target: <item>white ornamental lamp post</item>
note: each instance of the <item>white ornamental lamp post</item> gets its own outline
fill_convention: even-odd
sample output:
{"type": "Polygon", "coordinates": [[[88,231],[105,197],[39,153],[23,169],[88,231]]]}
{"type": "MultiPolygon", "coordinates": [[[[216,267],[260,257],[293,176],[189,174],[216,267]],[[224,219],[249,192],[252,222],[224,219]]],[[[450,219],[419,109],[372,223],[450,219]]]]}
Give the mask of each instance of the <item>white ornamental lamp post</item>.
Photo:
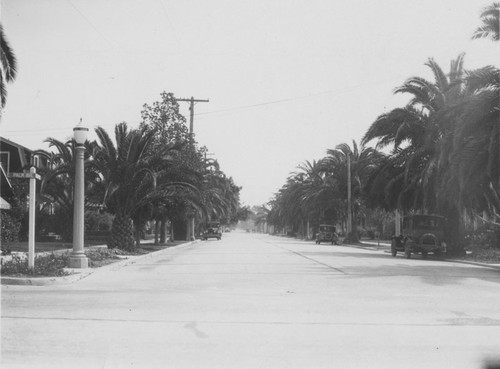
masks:
{"type": "Polygon", "coordinates": [[[82,126],[82,121],[80,118],[80,123],[73,129],[75,142],[75,170],[74,193],[74,207],[73,230],[73,249],[69,259],[70,268],[88,268],[88,260],[84,253],[84,155],[85,149],[84,144],[86,141],[88,132],[88,128],[82,126]]]}

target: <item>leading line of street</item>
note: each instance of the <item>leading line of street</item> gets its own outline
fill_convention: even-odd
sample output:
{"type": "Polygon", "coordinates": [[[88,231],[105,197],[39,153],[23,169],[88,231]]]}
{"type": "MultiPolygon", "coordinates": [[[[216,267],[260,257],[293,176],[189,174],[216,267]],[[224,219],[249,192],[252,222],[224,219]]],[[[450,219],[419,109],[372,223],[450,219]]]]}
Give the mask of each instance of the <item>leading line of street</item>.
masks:
{"type": "Polygon", "coordinates": [[[2,286],[1,336],[2,368],[198,368],[425,368],[482,369],[486,360],[500,359],[500,271],[471,265],[414,258],[408,260],[401,256],[394,258],[384,252],[344,246],[334,246],[266,235],[233,232],[224,234],[223,239],[192,243],[172,248],[122,267],[107,267],[71,284],[39,286],[2,286]]]}

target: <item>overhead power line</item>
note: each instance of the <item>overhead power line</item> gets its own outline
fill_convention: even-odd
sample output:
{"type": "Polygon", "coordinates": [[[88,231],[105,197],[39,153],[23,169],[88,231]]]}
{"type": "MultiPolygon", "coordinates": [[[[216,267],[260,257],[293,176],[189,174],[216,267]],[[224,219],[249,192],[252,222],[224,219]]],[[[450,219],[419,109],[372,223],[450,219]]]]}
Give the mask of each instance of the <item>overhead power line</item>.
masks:
{"type": "Polygon", "coordinates": [[[349,88],[335,90],[331,90],[315,93],[282,99],[274,100],[236,107],[206,112],[195,114],[198,116],[215,114],[255,108],[269,105],[273,105],[278,104],[315,97],[323,95],[333,94],[331,93],[342,94],[353,91],[361,87],[381,83],[381,81],[374,81],[372,82],[355,85],[349,88]]]}
{"type": "Polygon", "coordinates": [[[102,32],[100,32],[94,24],[70,1],[72,0],[67,0],[67,1],[74,9],[84,20],[92,29],[110,45],[112,45],[110,41],[104,36],[102,32]]]}

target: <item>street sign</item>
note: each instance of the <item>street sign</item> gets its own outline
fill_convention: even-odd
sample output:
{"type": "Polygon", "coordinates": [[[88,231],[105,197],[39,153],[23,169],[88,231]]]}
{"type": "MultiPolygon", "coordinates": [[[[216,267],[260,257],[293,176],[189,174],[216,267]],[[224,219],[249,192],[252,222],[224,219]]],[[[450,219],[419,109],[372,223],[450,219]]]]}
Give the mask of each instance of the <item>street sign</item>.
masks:
{"type": "Polygon", "coordinates": [[[15,173],[9,173],[8,177],[11,178],[24,178],[28,179],[33,178],[40,180],[41,178],[42,177],[38,174],[34,173],[13,172],[15,173]]]}

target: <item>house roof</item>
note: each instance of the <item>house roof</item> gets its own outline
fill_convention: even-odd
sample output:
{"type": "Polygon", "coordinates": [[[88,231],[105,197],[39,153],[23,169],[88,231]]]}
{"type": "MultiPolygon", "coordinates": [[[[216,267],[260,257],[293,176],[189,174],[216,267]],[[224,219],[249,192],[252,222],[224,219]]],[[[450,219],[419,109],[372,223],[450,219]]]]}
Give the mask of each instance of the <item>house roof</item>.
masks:
{"type": "Polygon", "coordinates": [[[17,148],[22,149],[29,152],[32,152],[33,150],[28,148],[24,146],[14,142],[10,140],[5,138],[5,137],[0,136],[0,141],[4,141],[4,142],[17,148]]]}

